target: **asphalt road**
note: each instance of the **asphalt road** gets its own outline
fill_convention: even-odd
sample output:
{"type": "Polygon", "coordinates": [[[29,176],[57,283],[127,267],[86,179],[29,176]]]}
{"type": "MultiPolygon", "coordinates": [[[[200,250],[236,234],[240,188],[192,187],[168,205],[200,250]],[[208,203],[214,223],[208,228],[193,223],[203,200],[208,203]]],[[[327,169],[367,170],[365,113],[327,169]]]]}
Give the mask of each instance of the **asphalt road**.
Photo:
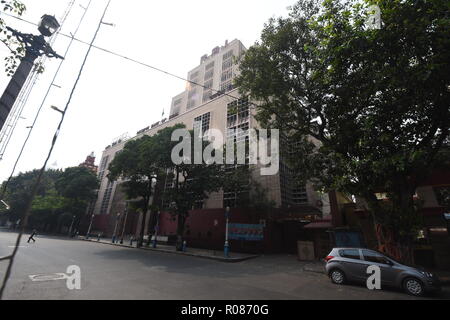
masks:
{"type": "MultiPolygon", "coordinates": [[[[9,300],[107,300],[115,299],[124,300],[286,300],[317,299],[374,300],[417,299],[396,291],[370,291],[364,287],[355,285],[339,286],[333,285],[325,275],[304,271],[295,256],[281,255],[266,256],[239,263],[231,264],[185,256],[117,247],[102,244],[57,238],[38,236],[36,244],[26,244],[27,236],[23,240],[14,265],[14,270],[8,285],[4,299],[9,300]],[[78,265],[81,269],[81,290],[68,290],[65,280],[54,280],[35,282],[30,279],[30,275],[47,275],[66,272],[70,265],[78,265]]],[[[13,250],[16,234],[0,231],[0,256],[5,256],[13,250]]],[[[2,280],[6,267],[6,262],[0,262],[0,274],[2,280]]],[[[450,293],[447,287],[439,297],[446,299],[450,297],[450,293]]]]}

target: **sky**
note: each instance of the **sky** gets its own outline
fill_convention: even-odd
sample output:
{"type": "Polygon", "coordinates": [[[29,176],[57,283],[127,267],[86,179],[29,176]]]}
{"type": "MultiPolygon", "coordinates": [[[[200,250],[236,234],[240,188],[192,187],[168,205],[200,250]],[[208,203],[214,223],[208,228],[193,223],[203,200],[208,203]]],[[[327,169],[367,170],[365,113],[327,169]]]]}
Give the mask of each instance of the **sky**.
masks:
{"type": "MultiPolygon", "coordinates": [[[[226,40],[240,39],[247,48],[258,40],[265,23],[272,17],[288,15],[288,7],[294,4],[296,0],[196,0],[192,1],[176,0],[154,1],[142,0],[112,1],[103,21],[115,26],[103,24],[94,44],[98,46],[151,65],[183,77],[200,63],[200,57],[211,52],[214,47],[224,45],[226,40]]],[[[136,132],[160,120],[163,112],[168,116],[172,98],[183,91],[186,86],[185,82],[93,48],[90,54],[69,108],[48,168],[65,168],[79,165],[93,151],[99,163],[103,150],[118,137],[126,133],[132,138],[136,132]]],[[[52,87],[15,174],[43,166],[61,115],[49,107],[54,106],[64,110],[88,47],[75,41],[66,57],[55,83],[62,88],[52,87]]],[[[41,104],[60,62],[54,58],[46,61],[45,70],[32,90],[19,123],[3,158],[0,162],[0,182],[9,176],[37,111],[41,104]]],[[[21,0],[28,7],[22,18],[37,23],[43,14],[51,14],[60,20],[71,0],[21,0]]],[[[87,42],[91,41],[108,0],[92,0],[76,38],[87,42]]],[[[73,34],[90,0],[77,0],[60,31],[65,34],[73,34]]],[[[7,25],[26,33],[38,34],[36,27],[9,17],[2,15],[7,25]]],[[[10,51],[0,43],[0,93],[6,88],[9,78],[5,76],[3,61],[10,51]]],[[[63,55],[71,39],[58,35],[52,48],[63,55]]]]}

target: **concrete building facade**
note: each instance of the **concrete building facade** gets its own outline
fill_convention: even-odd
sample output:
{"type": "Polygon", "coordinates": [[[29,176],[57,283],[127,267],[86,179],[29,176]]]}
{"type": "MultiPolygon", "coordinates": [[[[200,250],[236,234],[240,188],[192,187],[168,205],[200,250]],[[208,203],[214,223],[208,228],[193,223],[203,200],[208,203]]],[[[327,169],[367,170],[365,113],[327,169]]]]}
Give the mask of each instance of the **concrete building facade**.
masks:
{"type": "MultiPolygon", "coordinates": [[[[164,128],[173,126],[177,124],[184,124],[189,131],[195,127],[201,127],[204,133],[209,129],[219,129],[226,138],[236,133],[236,129],[241,129],[244,136],[236,139],[244,138],[248,135],[250,129],[258,129],[259,125],[254,117],[255,111],[250,101],[245,97],[241,97],[237,89],[233,87],[233,80],[238,74],[237,58],[244,54],[246,49],[238,39],[231,42],[226,42],[224,46],[213,48],[211,55],[201,56],[201,64],[188,73],[189,82],[185,91],[172,99],[170,115],[169,119],[165,119],[139,131],[133,139],[137,139],[145,135],[153,135],[164,128]]],[[[279,174],[268,176],[260,175],[259,165],[252,169],[253,179],[259,183],[266,192],[267,198],[275,203],[276,208],[280,215],[290,213],[295,215],[299,221],[306,216],[316,216],[321,217],[330,215],[330,205],[328,195],[319,195],[310,184],[300,187],[294,186],[291,177],[292,173],[282,161],[279,174]]],[[[113,212],[121,205],[114,204],[114,199],[122,198],[115,194],[119,192],[118,182],[110,182],[107,178],[109,165],[117,153],[121,151],[128,139],[119,139],[104,150],[99,168],[99,179],[101,183],[94,211],[100,221],[105,221],[105,214],[115,218],[119,212],[113,212]]],[[[211,195],[203,204],[203,210],[222,210],[229,205],[233,209],[234,193],[226,193],[222,191],[211,195]]],[[[214,223],[216,227],[222,222],[215,219],[214,223]]],[[[245,222],[240,218],[240,223],[245,222]]],[[[191,229],[196,229],[191,225],[191,229]]]]}

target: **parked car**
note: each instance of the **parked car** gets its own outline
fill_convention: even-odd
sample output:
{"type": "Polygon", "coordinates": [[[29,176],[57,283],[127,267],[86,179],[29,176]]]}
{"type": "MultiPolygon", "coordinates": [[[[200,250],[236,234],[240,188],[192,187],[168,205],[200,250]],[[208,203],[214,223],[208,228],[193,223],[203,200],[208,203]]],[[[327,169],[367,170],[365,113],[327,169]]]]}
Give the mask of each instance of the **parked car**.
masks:
{"type": "Polygon", "coordinates": [[[353,281],[366,283],[371,274],[366,273],[370,266],[376,266],[380,267],[381,273],[381,286],[395,287],[403,289],[406,293],[416,296],[422,296],[428,292],[440,291],[440,282],[436,275],[421,269],[402,264],[385,255],[373,250],[358,248],[334,248],[331,252],[325,259],[326,265],[326,271],[333,283],[340,285],[353,281]]]}

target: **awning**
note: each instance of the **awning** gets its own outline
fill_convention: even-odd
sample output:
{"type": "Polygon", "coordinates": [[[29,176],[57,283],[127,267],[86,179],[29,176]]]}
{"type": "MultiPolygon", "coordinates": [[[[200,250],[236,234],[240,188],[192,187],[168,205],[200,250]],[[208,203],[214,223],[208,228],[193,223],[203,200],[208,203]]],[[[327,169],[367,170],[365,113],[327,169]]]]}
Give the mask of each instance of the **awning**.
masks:
{"type": "Polygon", "coordinates": [[[304,229],[328,229],[333,228],[331,221],[315,221],[317,222],[313,222],[305,226],[304,225],[304,229]]]}

